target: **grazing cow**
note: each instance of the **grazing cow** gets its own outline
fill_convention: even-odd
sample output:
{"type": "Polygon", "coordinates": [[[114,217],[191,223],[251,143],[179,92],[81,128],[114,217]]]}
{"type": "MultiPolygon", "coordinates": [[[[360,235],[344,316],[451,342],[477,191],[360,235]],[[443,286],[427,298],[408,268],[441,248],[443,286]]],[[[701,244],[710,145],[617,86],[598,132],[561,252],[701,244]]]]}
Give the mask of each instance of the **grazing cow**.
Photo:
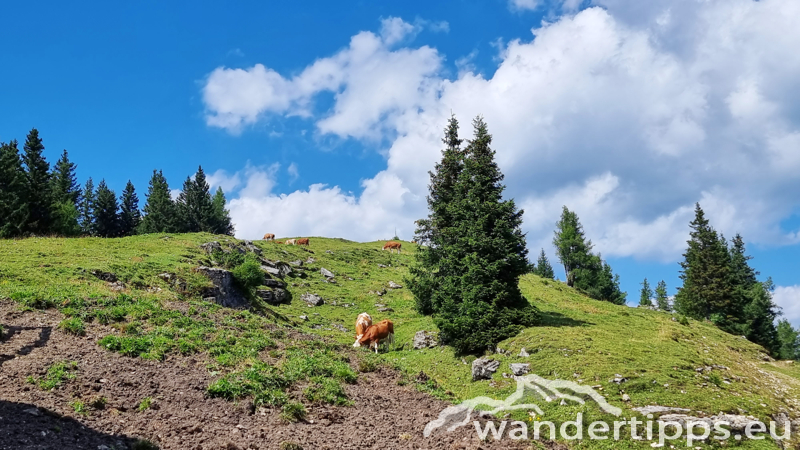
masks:
{"type": "Polygon", "coordinates": [[[366,312],[362,312],[362,313],[358,315],[355,325],[356,335],[356,343],[362,338],[367,328],[372,325],[372,319],[370,315],[366,312]]]}
{"type": "Polygon", "coordinates": [[[263,236],[263,240],[275,240],[275,235],[270,233],[268,233],[263,236]]]}
{"type": "Polygon", "coordinates": [[[284,244],[284,242],[282,241],[273,241],[277,244],[284,244]]]}
{"type": "Polygon", "coordinates": [[[302,245],[309,246],[309,238],[301,238],[297,240],[297,245],[302,245]]]}
{"type": "Polygon", "coordinates": [[[391,345],[394,341],[393,324],[390,320],[384,320],[368,327],[361,338],[354,343],[353,347],[359,347],[366,345],[368,349],[374,347],[377,355],[379,344],[384,342],[391,345]]]}
{"type": "Polygon", "coordinates": [[[398,253],[400,253],[402,244],[399,242],[393,241],[389,241],[383,246],[383,250],[385,250],[389,249],[390,253],[393,249],[396,249],[398,253]]]}
{"type": "Polygon", "coordinates": [[[285,245],[296,245],[296,239],[288,239],[285,241],[285,245]]]}

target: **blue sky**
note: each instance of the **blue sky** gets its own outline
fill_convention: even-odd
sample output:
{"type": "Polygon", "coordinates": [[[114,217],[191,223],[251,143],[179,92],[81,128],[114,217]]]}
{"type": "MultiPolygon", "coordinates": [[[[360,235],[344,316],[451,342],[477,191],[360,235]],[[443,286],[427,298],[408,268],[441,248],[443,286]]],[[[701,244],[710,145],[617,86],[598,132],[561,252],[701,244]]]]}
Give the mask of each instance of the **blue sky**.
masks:
{"type": "Polygon", "coordinates": [[[589,236],[619,274],[632,302],[637,300],[640,279],[665,280],[673,294],[694,203],[700,201],[714,225],[729,237],[741,231],[763,277],[771,275],[779,287],[776,298],[795,325],[800,325],[800,276],[796,269],[800,224],[800,105],[800,34],[790,19],[800,13],[794,0],[667,1],[609,0],[580,1],[492,0],[425,2],[239,2],[233,5],[207,2],[83,2],[77,7],[55,2],[7,2],[0,7],[6,37],[0,44],[5,68],[0,75],[0,140],[23,139],[31,126],[40,129],[51,161],[65,148],[78,165],[79,178],[105,179],[118,193],[130,178],[143,198],[152,169],[162,169],[174,189],[201,164],[215,184],[226,188],[239,237],[256,238],[262,234],[340,236],[358,240],[389,238],[396,228],[404,239],[411,238],[413,220],[423,215],[427,174],[438,156],[441,131],[451,111],[460,118],[464,137],[469,138],[471,117],[485,115],[511,195],[526,210],[525,226],[532,255],[543,246],[557,267],[549,241],[562,204],[578,212],[589,236]]]}

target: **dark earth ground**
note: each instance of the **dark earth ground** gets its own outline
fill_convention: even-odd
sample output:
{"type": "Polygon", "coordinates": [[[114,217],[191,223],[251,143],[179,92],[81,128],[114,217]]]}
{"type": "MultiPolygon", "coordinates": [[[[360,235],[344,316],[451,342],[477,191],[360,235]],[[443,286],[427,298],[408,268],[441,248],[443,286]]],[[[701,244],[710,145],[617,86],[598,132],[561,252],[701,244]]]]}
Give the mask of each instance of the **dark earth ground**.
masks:
{"type": "Polygon", "coordinates": [[[345,386],[355,406],[339,407],[306,404],[308,415],[304,422],[286,424],[281,421],[277,410],[262,409],[252,412],[247,399],[237,403],[207,396],[205,389],[216,377],[209,373],[202,357],[171,356],[160,362],[127,357],[104,350],[95,342],[111,328],[89,323],[85,337],[69,335],[55,328],[63,316],[55,311],[20,311],[11,301],[0,299],[0,319],[6,328],[0,347],[0,449],[129,449],[139,439],[146,439],[164,449],[279,449],[284,442],[297,443],[305,449],[525,449],[530,444],[506,440],[499,442],[480,442],[472,425],[449,432],[439,431],[427,439],[422,434],[425,425],[449,405],[409,386],[398,385],[399,374],[384,368],[372,373],[360,374],[357,384],[345,386]],[[51,364],[65,360],[78,362],[77,377],[50,392],[25,381],[28,376],[41,377],[51,364]],[[70,403],[80,400],[87,404],[102,396],[108,403],[101,409],[88,407],[88,414],[76,413],[70,403]],[[136,409],[144,397],[153,397],[153,407],[144,411],[136,409]]]}

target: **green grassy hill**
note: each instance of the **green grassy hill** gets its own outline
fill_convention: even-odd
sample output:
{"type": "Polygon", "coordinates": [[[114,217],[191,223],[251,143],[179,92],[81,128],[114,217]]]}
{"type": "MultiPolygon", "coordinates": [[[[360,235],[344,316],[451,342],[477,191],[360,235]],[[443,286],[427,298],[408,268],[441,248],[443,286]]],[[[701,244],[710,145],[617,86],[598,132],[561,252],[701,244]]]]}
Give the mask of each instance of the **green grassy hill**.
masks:
{"type": "MultiPolygon", "coordinates": [[[[475,357],[456,356],[447,346],[413,351],[411,341],[418,330],[436,331],[431,319],[415,313],[408,288],[388,289],[390,280],[403,285],[415,246],[406,242],[401,255],[380,251],[383,242],[357,243],[344,240],[312,237],[309,249],[255,240],[265,258],[287,262],[304,261],[304,268],[285,278],[293,301],[279,306],[258,305],[252,313],[231,310],[203,301],[202,292],[211,282],[191,269],[214,263],[199,245],[216,239],[224,245],[238,241],[224,236],[196,235],[151,235],[117,239],[80,238],[72,239],[39,238],[0,241],[0,301],[13,301],[22,308],[57,309],[64,315],[60,333],[78,333],[92,322],[113,325],[110,333],[97,341],[111,351],[156,360],[168,359],[170,354],[198,354],[206,358],[208,370],[220,378],[208,393],[232,399],[252,398],[282,406],[290,416],[296,404],[280,396],[281,390],[294,383],[314,387],[306,399],[325,398],[328,403],[349,404],[336,384],[352,382],[357,374],[343,363],[352,354],[353,323],[358,313],[366,310],[375,320],[390,319],[395,323],[396,343],[392,351],[375,356],[356,350],[358,370],[369,371],[377,364],[389,365],[404,374],[403,380],[452,403],[479,395],[501,399],[515,391],[516,381],[502,376],[513,362],[530,362],[531,372],[548,379],[563,379],[594,386],[613,404],[631,413],[629,407],[655,405],[687,408],[710,415],[721,412],[752,415],[765,420],[779,412],[800,417],[800,369],[791,363],[771,361],[761,347],[696,320],[683,325],[670,314],[596,301],[580,295],[562,283],[529,275],[520,281],[523,294],[542,311],[543,323],[499,344],[500,351],[490,356],[502,362],[492,381],[472,382],[470,364],[475,357]],[[303,293],[319,294],[326,304],[312,308],[300,299],[303,293]],[[335,283],[328,282],[320,272],[323,267],[335,274],[335,283]],[[121,284],[102,280],[102,273],[112,273],[121,284]],[[253,377],[253,367],[269,375],[268,379],[253,377]],[[628,380],[619,384],[611,382],[618,374],[628,380]],[[518,356],[523,347],[531,356],[518,356]],[[623,393],[631,399],[623,403],[623,393]]],[[[595,418],[603,416],[594,405],[540,403],[548,420],[572,420],[578,411],[595,418]]],[[[585,442],[572,445],[577,448],[647,448],[650,442],[585,442]]],[[[727,443],[738,448],[777,448],[770,440],[734,442],[727,443]]]]}

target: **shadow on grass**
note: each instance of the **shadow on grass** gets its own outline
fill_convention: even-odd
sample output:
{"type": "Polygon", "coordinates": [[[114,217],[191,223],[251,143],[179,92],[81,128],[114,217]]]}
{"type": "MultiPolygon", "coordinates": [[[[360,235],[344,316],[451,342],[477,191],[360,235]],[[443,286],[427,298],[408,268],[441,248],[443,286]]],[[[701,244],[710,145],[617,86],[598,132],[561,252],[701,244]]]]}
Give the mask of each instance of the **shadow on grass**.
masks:
{"type": "Polygon", "coordinates": [[[541,321],[538,326],[565,327],[572,327],[591,326],[595,325],[594,323],[573,319],[556,312],[549,312],[541,312],[541,321]]]}
{"type": "Polygon", "coordinates": [[[63,416],[49,410],[30,404],[0,400],[0,450],[12,449],[17,450],[36,450],[54,448],[61,450],[109,448],[126,449],[133,448],[138,439],[122,435],[116,435],[100,432],[87,427],[77,420],[63,416]]]}

